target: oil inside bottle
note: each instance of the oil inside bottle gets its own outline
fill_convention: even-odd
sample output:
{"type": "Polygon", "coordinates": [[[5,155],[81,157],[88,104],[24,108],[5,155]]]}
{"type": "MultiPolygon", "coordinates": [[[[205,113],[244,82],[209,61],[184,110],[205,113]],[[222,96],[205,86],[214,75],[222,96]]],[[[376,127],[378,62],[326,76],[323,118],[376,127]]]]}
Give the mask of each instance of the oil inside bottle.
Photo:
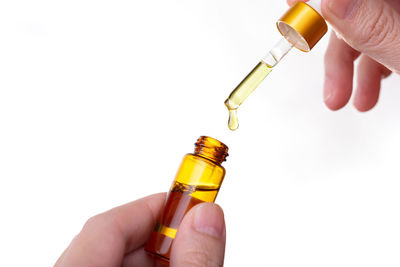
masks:
{"type": "Polygon", "coordinates": [[[239,126],[237,114],[237,110],[239,107],[245,100],[259,85],[268,75],[272,71],[273,67],[272,67],[263,61],[260,61],[258,64],[243,80],[232,92],[228,98],[225,102],[226,107],[228,108],[229,114],[228,126],[230,130],[236,130],[239,126]]]}
{"type": "Polygon", "coordinates": [[[213,187],[189,185],[178,182],[175,181],[168,195],[164,210],[148,241],[147,247],[152,249],[148,251],[159,259],[162,257],[165,261],[169,260],[173,241],[177,232],[177,229],[185,214],[194,206],[203,202],[213,202],[217,195],[219,188],[213,187]]]}

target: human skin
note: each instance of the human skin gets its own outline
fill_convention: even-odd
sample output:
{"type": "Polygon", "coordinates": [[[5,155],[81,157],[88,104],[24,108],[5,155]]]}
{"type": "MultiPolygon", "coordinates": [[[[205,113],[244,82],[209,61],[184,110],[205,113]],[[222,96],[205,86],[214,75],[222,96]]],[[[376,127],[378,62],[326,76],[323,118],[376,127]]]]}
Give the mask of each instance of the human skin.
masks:
{"type": "MultiPolygon", "coordinates": [[[[93,217],[88,220],[81,231],[73,240],[57,261],[54,267],[81,267],[86,266],[105,267],[122,266],[131,267],[138,266],[142,267],[159,266],[152,257],[148,256],[144,250],[144,245],[152,230],[165,201],[166,194],[162,193],[149,196],[113,209],[93,217]]],[[[207,266],[214,267],[223,266],[225,246],[225,225],[223,211],[218,205],[211,203],[203,203],[195,206],[186,214],[180,226],[172,247],[170,266],[175,267],[207,266]]]]}
{"type": "MultiPolygon", "coordinates": [[[[335,30],[331,35],[330,42],[325,57],[324,103],[332,110],[339,110],[348,103],[353,93],[354,61],[360,58],[357,68],[357,86],[353,103],[357,110],[363,112],[371,110],[378,101],[381,88],[381,81],[393,72],[400,74],[400,1],[396,0],[322,0],[321,5],[323,16],[335,30]]],[[[286,0],[291,7],[299,0],[286,0]]],[[[300,0],[306,2],[308,0],[300,0]]]]}

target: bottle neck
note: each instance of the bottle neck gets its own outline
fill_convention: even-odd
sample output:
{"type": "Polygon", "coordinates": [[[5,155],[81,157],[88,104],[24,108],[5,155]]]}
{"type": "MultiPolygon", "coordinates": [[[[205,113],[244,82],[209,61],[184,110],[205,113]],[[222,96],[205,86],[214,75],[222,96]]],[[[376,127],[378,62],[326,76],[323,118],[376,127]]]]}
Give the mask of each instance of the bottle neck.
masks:
{"type": "Polygon", "coordinates": [[[221,164],[224,160],[225,162],[227,155],[228,157],[228,148],[226,145],[219,141],[213,138],[205,136],[201,136],[197,141],[195,144],[195,149],[194,154],[197,155],[201,156],[210,160],[214,162],[214,163],[221,164]]]}

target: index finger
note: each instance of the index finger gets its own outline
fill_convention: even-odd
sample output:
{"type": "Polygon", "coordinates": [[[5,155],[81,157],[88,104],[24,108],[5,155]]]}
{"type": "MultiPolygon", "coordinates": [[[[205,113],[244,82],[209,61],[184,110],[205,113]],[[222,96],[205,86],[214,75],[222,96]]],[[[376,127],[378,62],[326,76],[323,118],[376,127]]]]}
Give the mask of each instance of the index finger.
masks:
{"type": "Polygon", "coordinates": [[[164,203],[166,195],[165,193],[160,193],[143,198],[138,200],[118,207],[93,217],[88,220],[79,234],[74,239],[55,265],[56,266],[121,266],[124,255],[143,245],[153,229],[158,215],[164,203]]]}

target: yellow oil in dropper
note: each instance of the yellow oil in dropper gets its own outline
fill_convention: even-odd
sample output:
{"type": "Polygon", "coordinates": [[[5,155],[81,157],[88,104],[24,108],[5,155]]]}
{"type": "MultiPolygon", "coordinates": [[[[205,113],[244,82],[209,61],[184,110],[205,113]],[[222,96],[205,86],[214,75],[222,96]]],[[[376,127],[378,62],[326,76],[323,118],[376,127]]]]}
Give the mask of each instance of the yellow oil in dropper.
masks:
{"type": "Polygon", "coordinates": [[[230,130],[234,131],[238,128],[239,124],[238,122],[237,111],[238,108],[244,101],[260,84],[268,75],[272,70],[273,68],[266,63],[261,60],[258,64],[244,79],[232,92],[228,98],[225,102],[226,107],[228,108],[229,114],[228,126],[230,130]]]}
{"type": "Polygon", "coordinates": [[[228,125],[230,130],[236,130],[239,125],[237,115],[237,109],[245,100],[260,84],[272,70],[291,49],[295,47],[304,52],[309,52],[315,45],[325,34],[328,28],[326,23],[321,14],[321,0],[311,0],[306,3],[300,1],[291,7],[277,22],[277,26],[279,31],[283,37],[233,91],[225,102],[225,104],[229,111],[229,120],[228,125]]]}
{"type": "Polygon", "coordinates": [[[237,110],[239,107],[246,99],[260,84],[269,74],[280,60],[290,51],[293,45],[284,38],[282,38],[274,47],[254,68],[242,81],[231,93],[225,102],[225,106],[228,108],[229,114],[228,126],[230,130],[235,131],[239,126],[237,114],[237,110]]]}

